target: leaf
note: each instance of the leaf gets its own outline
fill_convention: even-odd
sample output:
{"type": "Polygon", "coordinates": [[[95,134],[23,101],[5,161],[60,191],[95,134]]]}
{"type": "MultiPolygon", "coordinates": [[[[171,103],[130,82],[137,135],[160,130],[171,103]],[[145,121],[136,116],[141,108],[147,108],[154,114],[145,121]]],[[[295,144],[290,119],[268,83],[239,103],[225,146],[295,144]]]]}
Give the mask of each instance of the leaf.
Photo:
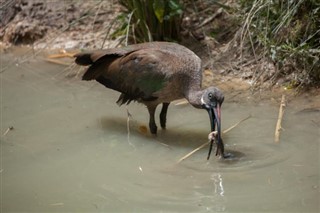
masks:
{"type": "Polygon", "coordinates": [[[179,4],[179,1],[175,0],[170,0],[169,3],[170,13],[173,15],[180,15],[184,12],[183,11],[182,9],[183,9],[181,4],[179,4]]]}
{"type": "Polygon", "coordinates": [[[162,23],[164,18],[165,8],[165,1],[163,0],[155,0],[153,4],[153,6],[154,12],[159,22],[162,23]]]}

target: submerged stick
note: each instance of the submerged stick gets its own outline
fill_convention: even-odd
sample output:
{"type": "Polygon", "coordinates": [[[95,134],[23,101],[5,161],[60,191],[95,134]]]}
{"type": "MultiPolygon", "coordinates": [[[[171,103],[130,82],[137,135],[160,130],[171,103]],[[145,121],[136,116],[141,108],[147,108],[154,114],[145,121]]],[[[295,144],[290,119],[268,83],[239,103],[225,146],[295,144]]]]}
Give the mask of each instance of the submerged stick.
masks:
{"type": "Polygon", "coordinates": [[[48,55],[47,59],[48,58],[50,59],[63,58],[74,58],[74,55],[80,52],[66,52],[65,50],[61,50],[60,53],[56,54],[52,54],[48,55]]]}
{"type": "MultiPolygon", "coordinates": [[[[184,160],[188,158],[196,152],[198,151],[209,144],[211,141],[211,139],[208,139],[210,140],[205,143],[201,145],[181,158],[178,160],[178,164],[179,163],[184,160]]],[[[222,132],[224,134],[225,134],[233,129],[243,122],[251,117],[251,115],[250,115],[245,118],[241,120],[232,126],[222,132]]],[[[211,132],[209,135],[210,136],[211,132]]]]}
{"type": "Polygon", "coordinates": [[[275,142],[278,143],[280,142],[280,133],[282,129],[281,125],[283,116],[284,114],[284,107],[286,106],[285,101],[285,95],[282,95],[281,101],[280,105],[278,118],[275,131],[275,142]]]}
{"type": "Polygon", "coordinates": [[[13,128],[15,127],[11,126],[10,127],[9,126],[5,132],[4,132],[3,136],[5,136],[11,131],[15,129],[13,128]]]}
{"type": "Polygon", "coordinates": [[[70,63],[69,63],[61,61],[51,58],[47,58],[43,60],[45,60],[45,61],[57,64],[62,65],[68,66],[72,64],[70,63]]]}
{"type": "Polygon", "coordinates": [[[181,99],[175,102],[175,104],[176,106],[188,104],[189,102],[185,99],[181,99]]]}
{"type": "Polygon", "coordinates": [[[179,163],[184,160],[191,156],[192,155],[196,152],[198,151],[209,144],[211,141],[207,141],[207,142],[198,147],[184,156],[178,160],[178,164],[179,163]]]}
{"type": "Polygon", "coordinates": [[[127,116],[127,140],[130,145],[132,145],[130,141],[130,118],[132,117],[131,113],[130,113],[128,108],[126,106],[127,116]]]}

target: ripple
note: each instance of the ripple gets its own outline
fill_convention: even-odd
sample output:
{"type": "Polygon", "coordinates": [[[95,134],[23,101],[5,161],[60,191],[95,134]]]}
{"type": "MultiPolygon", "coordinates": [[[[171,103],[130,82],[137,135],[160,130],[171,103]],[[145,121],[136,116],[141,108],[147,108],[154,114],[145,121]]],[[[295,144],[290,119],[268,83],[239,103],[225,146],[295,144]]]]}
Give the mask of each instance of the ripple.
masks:
{"type": "Polygon", "coordinates": [[[204,153],[190,160],[189,159],[180,164],[185,168],[204,172],[208,172],[212,171],[219,172],[225,172],[244,171],[256,169],[260,169],[274,165],[286,161],[289,157],[291,147],[284,149],[281,144],[261,144],[256,146],[252,145],[243,145],[236,144],[227,146],[225,151],[230,157],[222,159],[213,156],[208,162],[204,158],[204,153]]]}

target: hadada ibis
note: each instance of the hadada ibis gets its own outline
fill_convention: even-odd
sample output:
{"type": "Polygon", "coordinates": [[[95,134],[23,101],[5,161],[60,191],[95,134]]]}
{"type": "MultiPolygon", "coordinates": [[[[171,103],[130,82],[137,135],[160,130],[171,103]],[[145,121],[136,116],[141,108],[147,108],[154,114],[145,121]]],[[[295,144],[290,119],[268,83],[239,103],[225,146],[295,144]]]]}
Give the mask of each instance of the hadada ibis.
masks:
{"type": "MultiPolygon", "coordinates": [[[[209,114],[211,126],[211,131],[215,131],[217,126],[217,136],[216,140],[217,148],[216,155],[224,156],[224,146],[221,137],[221,113],[220,108],[224,100],[222,92],[217,87],[211,87],[201,90],[202,74],[202,66],[201,59],[194,52],[183,46],[175,43],[167,42],[151,42],[131,45],[124,47],[107,49],[81,53],[75,55],[77,64],[86,66],[90,65],[82,78],[84,80],[95,80],[106,87],[122,93],[117,101],[118,105],[128,104],[133,100],[146,105],[149,112],[149,127],[152,134],[157,134],[157,126],[155,122],[155,112],[158,105],[162,103],[162,108],[160,114],[160,123],[162,128],[166,128],[166,120],[168,107],[171,102],[178,99],[186,98],[191,105],[199,109],[205,109],[209,114]]],[[[208,157],[209,158],[211,152],[213,140],[212,139],[208,157]]]]}

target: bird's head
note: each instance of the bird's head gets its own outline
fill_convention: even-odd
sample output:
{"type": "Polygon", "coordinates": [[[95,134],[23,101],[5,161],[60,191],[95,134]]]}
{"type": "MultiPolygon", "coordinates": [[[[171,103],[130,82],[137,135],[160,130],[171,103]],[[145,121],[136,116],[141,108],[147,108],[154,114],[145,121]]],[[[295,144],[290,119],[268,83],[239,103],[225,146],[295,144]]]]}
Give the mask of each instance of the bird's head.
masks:
{"type": "Polygon", "coordinates": [[[215,131],[216,126],[217,128],[217,135],[218,143],[221,142],[221,106],[224,100],[224,96],[220,90],[218,88],[214,87],[209,87],[203,91],[201,99],[201,104],[202,108],[207,110],[210,118],[211,127],[211,131],[215,131]]]}
{"type": "Polygon", "coordinates": [[[220,108],[224,100],[224,96],[220,90],[218,88],[214,87],[210,87],[202,91],[201,102],[202,108],[207,109],[220,108]]]}
{"type": "MultiPolygon", "coordinates": [[[[188,91],[190,92],[185,96],[187,98],[190,104],[196,108],[200,109],[204,109],[208,112],[210,119],[211,128],[211,132],[215,131],[217,126],[217,141],[216,143],[222,147],[216,155],[218,154],[223,156],[223,143],[221,137],[221,106],[224,100],[224,96],[220,90],[218,88],[214,87],[210,87],[201,91],[197,90],[193,92],[188,91]]],[[[212,146],[210,146],[208,157],[209,159],[210,155],[212,146]]]]}
{"type": "Polygon", "coordinates": [[[220,90],[218,88],[214,87],[209,87],[203,91],[201,99],[201,104],[202,108],[207,110],[209,114],[211,123],[211,131],[215,131],[215,126],[217,126],[218,133],[218,137],[220,136],[221,122],[221,106],[224,100],[224,96],[220,90]]]}

